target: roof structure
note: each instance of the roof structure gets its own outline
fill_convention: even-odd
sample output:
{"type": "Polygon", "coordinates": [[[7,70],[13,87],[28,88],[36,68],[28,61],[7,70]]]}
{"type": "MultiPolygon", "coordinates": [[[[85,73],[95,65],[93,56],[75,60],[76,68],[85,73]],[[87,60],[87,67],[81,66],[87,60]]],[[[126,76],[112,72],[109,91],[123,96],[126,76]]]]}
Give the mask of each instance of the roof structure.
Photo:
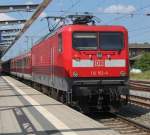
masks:
{"type": "Polygon", "coordinates": [[[25,11],[29,12],[30,11],[31,12],[39,6],[39,4],[25,4],[23,5],[0,5],[0,13],[14,12],[21,11],[25,11]]]}
{"type": "Polygon", "coordinates": [[[133,44],[129,44],[129,48],[132,49],[132,48],[139,49],[137,48],[145,49],[143,48],[147,49],[145,48],[150,48],[150,44],[147,43],[143,44],[131,43],[133,44]]]}
{"type": "Polygon", "coordinates": [[[135,56],[130,58],[130,62],[131,61],[139,60],[142,56],[142,54],[135,56]]]}
{"type": "Polygon", "coordinates": [[[0,5],[0,13],[16,12],[20,11],[27,12],[33,12],[32,16],[28,19],[12,20],[6,20],[0,21],[0,26],[12,26],[12,27],[13,28],[5,29],[0,29],[0,51],[1,57],[5,55],[6,53],[16,42],[27,30],[31,25],[38,17],[49,4],[52,0],[42,0],[44,1],[39,4],[34,4],[16,5],[0,5]],[[19,24],[23,24],[23,27],[21,28],[14,28],[13,26],[16,25],[21,25],[19,24]]]}
{"type": "Polygon", "coordinates": [[[24,19],[20,20],[8,20],[0,21],[0,25],[1,25],[5,26],[3,25],[9,25],[22,24],[26,22],[26,20],[24,19]]]}
{"type": "Polygon", "coordinates": [[[5,35],[5,33],[9,34],[10,32],[10,34],[16,32],[18,32],[22,29],[0,29],[0,33],[4,33],[5,35]]]}

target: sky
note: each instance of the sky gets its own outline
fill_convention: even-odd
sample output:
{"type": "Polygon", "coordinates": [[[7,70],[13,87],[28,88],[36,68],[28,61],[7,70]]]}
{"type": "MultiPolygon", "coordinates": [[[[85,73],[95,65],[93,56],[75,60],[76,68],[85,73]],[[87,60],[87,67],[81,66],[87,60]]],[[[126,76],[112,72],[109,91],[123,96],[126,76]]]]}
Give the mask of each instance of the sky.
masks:
{"type": "MultiPolygon", "coordinates": [[[[55,15],[56,16],[61,16],[65,15],[78,13],[89,12],[99,18],[100,22],[98,25],[120,25],[124,26],[128,29],[129,35],[129,43],[142,43],[149,42],[150,44],[150,16],[145,15],[150,12],[150,0],[52,0],[52,1],[49,5],[40,16],[32,25],[6,54],[3,58],[5,60],[9,59],[10,57],[14,57],[31,49],[31,48],[35,43],[35,42],[43,36],[48,33],[48,28],[47,23],[43,18],[43,17],[55,15]]],[[[17,19],[21,19],[30,18],[32,14],[33,13],[21,12],[16,12],[18,13],[12,12],[14,13],[1,13],[0,16],[0,20],[4,20],[11,19],[9,20],[17,19]]],[[[0,0],[0,5],[17,4],[27,4],[40,3],[43,1],[41,0],[0,0]]],[[[11,28],[18,28],[23,27],[23,25],[17,26],[13,25],[15,26],[0,26],[0,29],[11,28]]]]}

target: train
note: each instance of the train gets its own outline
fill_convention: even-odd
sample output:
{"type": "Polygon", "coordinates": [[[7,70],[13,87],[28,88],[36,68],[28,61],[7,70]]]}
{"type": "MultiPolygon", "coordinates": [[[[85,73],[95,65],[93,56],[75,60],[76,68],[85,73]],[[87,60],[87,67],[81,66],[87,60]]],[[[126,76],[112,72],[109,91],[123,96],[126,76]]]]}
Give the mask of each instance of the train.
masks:
{"type": "Polygon", "coordinates": [[[3,62],[2,67],[3,72],[8,73],[21,79],[29,80],[33,85],[41,90],[48,95],[64,103],[77,108],[81,111],[86,112],[90,111],[95,109],[101,111],[110,111],[115,109],[128,102],[129,90],[128,86],[129,74],[129,67],[128,44],[128,33],[127,29],[123,26],[109,26],[97,25],[93,24],[91,25],[80,23],[73,23],[75,24],[64,25],[58,28],[46,36],[32,47],[31,51],[8,60],[8,61],[3,62]]]}

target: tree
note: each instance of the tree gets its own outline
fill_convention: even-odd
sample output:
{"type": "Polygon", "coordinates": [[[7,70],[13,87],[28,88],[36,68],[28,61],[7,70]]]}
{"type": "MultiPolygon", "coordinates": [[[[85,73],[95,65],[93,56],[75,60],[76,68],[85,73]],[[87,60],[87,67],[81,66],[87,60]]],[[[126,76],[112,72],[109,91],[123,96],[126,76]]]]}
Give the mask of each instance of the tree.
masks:
{"type": "Polygon", "coordinates": [[[150,70],[150,53],[144,53],[140,59],[135,61],[134,66],[134,68],[137,68],[143,70],[141,71],[145,71],[150,70]]]}

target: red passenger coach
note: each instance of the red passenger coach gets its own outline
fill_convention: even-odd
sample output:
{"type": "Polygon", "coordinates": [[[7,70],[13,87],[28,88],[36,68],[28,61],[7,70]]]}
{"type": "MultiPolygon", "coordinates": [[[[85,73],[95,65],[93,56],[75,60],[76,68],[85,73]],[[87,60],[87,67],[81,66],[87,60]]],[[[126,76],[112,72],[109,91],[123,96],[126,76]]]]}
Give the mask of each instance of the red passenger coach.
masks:
{"type": "Polygon", "coordinates": [[[26,53],[17,57],[15,57],[15,58],[11,60],[11,67],[10,65],[11,70],[11,74],[16,76],[19,77],[26,79],[31,80],[32,67],[31,66],[31,52],[27,52],[29,53],[26,53]]]}

